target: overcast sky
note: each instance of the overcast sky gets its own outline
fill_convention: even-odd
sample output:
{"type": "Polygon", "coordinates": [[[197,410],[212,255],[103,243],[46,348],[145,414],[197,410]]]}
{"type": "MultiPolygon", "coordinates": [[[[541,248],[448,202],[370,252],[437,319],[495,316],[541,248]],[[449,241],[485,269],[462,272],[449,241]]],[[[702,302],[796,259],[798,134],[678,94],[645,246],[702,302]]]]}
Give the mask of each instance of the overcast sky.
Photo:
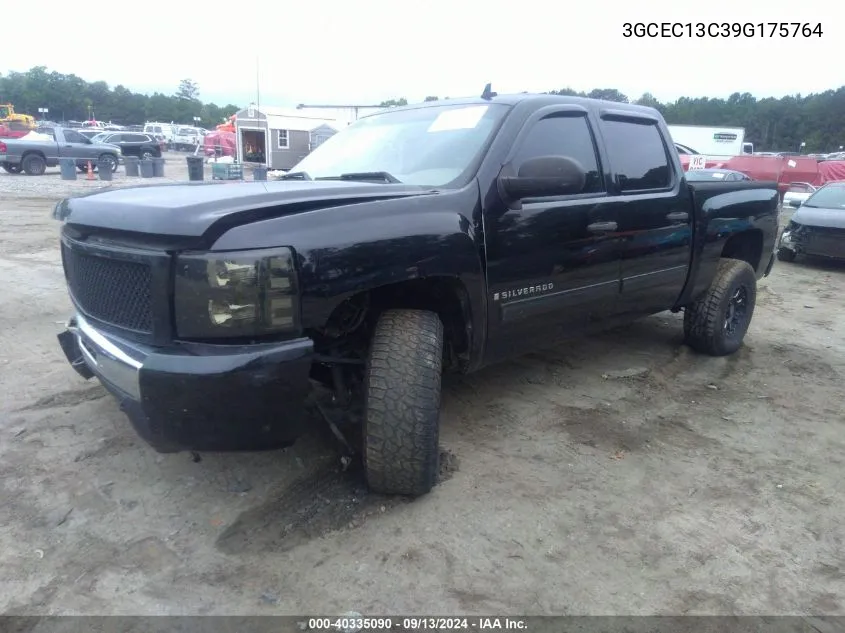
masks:
{"type": "Polygon", "coordinates": [[[196,80],[202,100],[244,105],[256,99],[256,75],[262,104],[285,106],[299,103],[366,104],[403,96],[415,102],[429,95],[457,97],[479,94],[488,80],[498,92],[544,91],[569,86],[575,89],[617,88],[633,99],[648,90],[663,102],[683,96],[722,96],[747,91],[759,97],[824,91],[845,84],[841,68],[845,28],[835,16],[837,0],[742,0],[738,3],[673,0],[427,0],[423,2],[368,0],[304,0],[184,3],[147,0],[137,3],[67,11],[4,30],[0,71],[25,70],[35,65],[144,92],[174,93],[182,77],[196,80]],[[628,22],[794,22],[822,24],[823,37],[767,37],[741,38],[624,38],[623,23],[628,22]]]}

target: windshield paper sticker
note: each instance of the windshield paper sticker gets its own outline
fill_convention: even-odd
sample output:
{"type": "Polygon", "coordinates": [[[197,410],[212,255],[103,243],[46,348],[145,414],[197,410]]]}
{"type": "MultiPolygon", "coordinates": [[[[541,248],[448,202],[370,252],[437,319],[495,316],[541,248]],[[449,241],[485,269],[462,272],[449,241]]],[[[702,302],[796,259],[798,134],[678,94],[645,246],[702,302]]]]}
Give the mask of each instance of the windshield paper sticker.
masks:
{"type": "Polygon", "coordinates": [[[793,160],[788,160],[788,162],[787,163],[790,168],[793,168],[797,166],[797,162],[793,160]]]}
{"type": "Polygon", "coordinates": [[[443,112],[432,122],[427,131],[434,132],[475,128],[488,109],[488,106],[482,105],[449,110],[443,112]]]}
{"type": "Polygon", "coordinates": [[[705,169],[706,165],[706,157],[702,155],[694,155],[690,157],[688,170],[705,169]]]}

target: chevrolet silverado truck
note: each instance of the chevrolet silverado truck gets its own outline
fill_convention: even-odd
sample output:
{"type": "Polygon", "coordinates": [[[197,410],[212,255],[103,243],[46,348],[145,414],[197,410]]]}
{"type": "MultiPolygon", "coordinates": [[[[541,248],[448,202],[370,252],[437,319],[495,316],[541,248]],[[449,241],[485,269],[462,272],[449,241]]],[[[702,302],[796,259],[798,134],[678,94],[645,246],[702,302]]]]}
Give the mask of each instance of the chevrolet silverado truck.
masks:
{"type": "Polygon", "coordinates": [[[80,170],[86,169],[88,161],[96,169],[99,161],[106,161],[111,167],[112,172],[117,172],[121,150],[117,145],[96,144],[75,130],[63,128],[53,128],[43,133],[51,135],[52,139],[39,140],[19,139],[5,139],[0,142],[0,165],[9,173],[16,174],[22,172],[28,175],[43,175],[48,167],[57,166],[61,158],[72,158],[80,170]]]}
{"type": "Polygon", "coordinates": [[[705,355],[728,355],[740,348],[755,307],[757,281],[770,272],[774,261],[778,197],[774,182],[687,182],[662,115],[648,107],[552,95],[497,96],[486,89],[483,97],[400,107],[362,118],[319,146],[278,182],[188,183],[100,192],[60,201],[52,213],[61,223],[61,255],[75,314],[58,339],[71,366],[85,378],[97,377],[116,398],[140,435],[159,451],[252,450],[288,445],[314,423],[324,428],[318,409],[338,436],[360,455],[371,490],[417,497],[431,490],[438,472],[442,372],[470,372],[520,354],[666,310],[682,311],[687,344],[705,355]]]}

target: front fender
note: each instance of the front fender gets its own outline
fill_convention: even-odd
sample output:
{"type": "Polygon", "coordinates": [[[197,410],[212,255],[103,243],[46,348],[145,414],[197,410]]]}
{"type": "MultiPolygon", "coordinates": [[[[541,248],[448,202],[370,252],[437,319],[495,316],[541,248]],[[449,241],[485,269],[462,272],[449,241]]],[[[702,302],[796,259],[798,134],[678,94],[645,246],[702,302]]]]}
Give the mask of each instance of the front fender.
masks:
{"type": "Polygon", "coordinates": [[[215,242],[214,250],[257,248],[268,246],[291,246],[296,253],[303,328],[321,328],[339,304],[357,293],[404,281],[435,277],[448,277],[458,280],[464,288],[472,325],[472,348],[477,351],[485,333],[486,304],[483,268],[472,218],[478,211],[478,190],[469,187],[460,191],[347,205],[274,218],[230,229],[215,242]]]}

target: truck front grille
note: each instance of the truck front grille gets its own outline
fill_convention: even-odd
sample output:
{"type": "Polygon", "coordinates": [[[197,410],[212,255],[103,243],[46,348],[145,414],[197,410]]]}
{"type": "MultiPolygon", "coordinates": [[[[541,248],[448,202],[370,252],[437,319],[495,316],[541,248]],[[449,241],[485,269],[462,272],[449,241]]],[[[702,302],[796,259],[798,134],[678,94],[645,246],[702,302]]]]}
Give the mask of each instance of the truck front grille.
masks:
{"type": "Polygon", "coordinates": [[[151,268],[147,264],[90,254],[70,247],[62,243],[62,256],[66,279],[72,296],[77,306],[84,314],[107,323],[139,332],[150,333],[152,329],[151,282],[151,268]]]}

